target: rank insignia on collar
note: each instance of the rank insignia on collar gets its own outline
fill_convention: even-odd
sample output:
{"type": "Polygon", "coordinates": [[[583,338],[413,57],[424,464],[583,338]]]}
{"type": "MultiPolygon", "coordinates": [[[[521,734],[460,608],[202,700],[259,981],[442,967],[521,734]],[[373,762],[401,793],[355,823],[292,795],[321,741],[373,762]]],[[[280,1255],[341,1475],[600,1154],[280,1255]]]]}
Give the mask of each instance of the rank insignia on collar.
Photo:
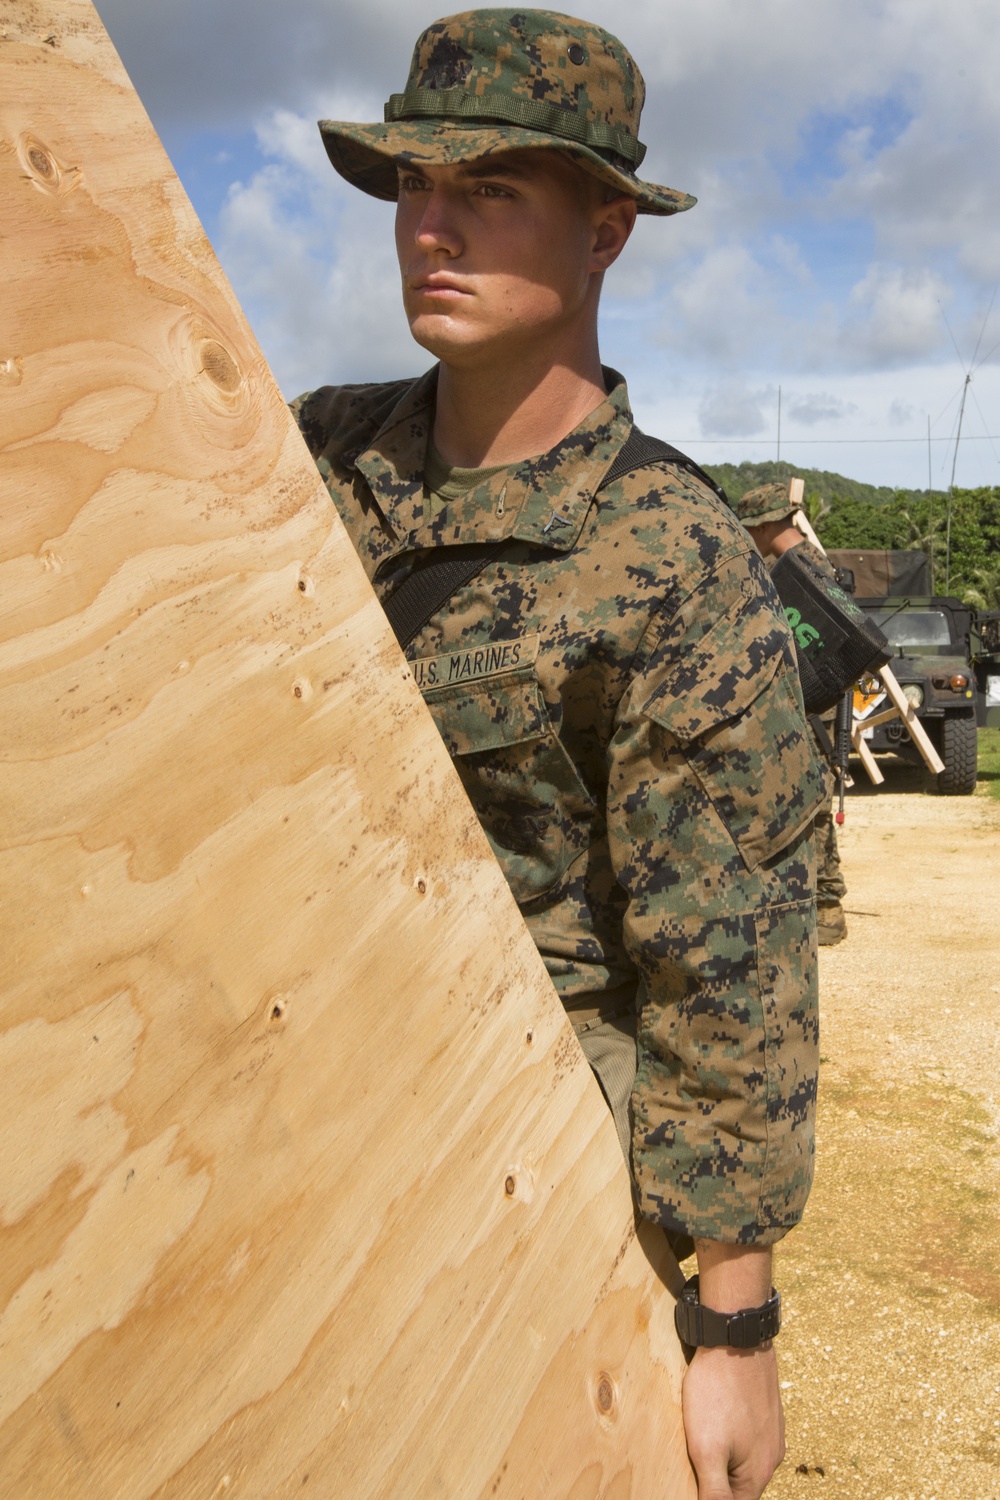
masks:
{"type": "Polygon", "coordinates": [[[543,534],[548,534],[552,527],[557,524],[568,528],[572,523],[553,511],[551,518],[543,529],[543,534]]]}

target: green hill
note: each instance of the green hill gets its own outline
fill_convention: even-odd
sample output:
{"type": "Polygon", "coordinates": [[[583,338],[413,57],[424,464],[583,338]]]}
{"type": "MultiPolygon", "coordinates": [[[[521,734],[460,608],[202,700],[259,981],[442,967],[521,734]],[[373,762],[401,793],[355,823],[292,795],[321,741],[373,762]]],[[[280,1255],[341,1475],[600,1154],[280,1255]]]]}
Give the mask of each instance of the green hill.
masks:
{"type": "Polygon", "coordinates": [[[804,479],[804,510],[824,545],[831,548],[874,549],[910,548],[925,551],[931,556],[935,589],[948,591],[976,607],[1000,608],[1000,487],[954,491],[951,503],[950,559],[948,555],[948,494],[871,486],[828,471],[799,468],[783,462],[765,461],[705,466],[710,474],[723,486],[734,505],[745,492],[761,484],[797,477],[804,479]]]}
{"type": "Polygon", "coordinates": [[[772,460],[734,464],[705,465],[706,470],[721,484],[734,503],[747,491],[763,484],[800,477],[805,481],[805,496],[817,495],[828,508],[838,499],[852,499],[880,505],[893,501],[900,495],[925,494],[926,492],[899,491],[885,486],[874,486],[823,470],[801,468],[782,461],[772,460]]]}

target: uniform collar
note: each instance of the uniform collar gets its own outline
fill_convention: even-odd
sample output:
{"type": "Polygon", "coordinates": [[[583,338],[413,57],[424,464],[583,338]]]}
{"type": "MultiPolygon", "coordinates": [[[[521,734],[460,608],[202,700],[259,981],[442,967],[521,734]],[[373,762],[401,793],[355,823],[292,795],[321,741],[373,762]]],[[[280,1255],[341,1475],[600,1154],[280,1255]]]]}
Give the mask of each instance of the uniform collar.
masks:
{"type": "Polygon", "coordinates": [[[425,499],[423,472],[433,417],[437,367],[413,383],[366,449],[353,461],[368,483],[395,540],[387,549],[378,548],[382,558],[421,548],[513,539],[565,553],[575,546],[601,480],[629,436],[633,421],[624,377],[609,368],[603,369],[609,393],[604,401],[550,451],[492,476],[432,519],[425,499]]]}

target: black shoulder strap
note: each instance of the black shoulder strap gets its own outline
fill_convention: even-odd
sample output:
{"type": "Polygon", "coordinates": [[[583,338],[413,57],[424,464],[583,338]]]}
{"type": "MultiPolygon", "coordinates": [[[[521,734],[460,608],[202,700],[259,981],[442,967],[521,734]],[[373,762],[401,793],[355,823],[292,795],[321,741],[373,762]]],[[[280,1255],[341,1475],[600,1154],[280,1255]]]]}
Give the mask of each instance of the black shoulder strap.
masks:
{"type": "Polygon", "coordinates": [[[637,426],[633,426],[630,435],[598,487],[603,488],[626,474],[660,461],[667,461],[689,472],[712,490],[729,509],[729,500],[723,488],[693,460],[671,444],[643,433],[637,426]]]}
{"type": "Polygon", "coordinates": [[[384,603],[383,608],[400,646],[405,649],[425,625],[455,593],[467,584],[495,558],[505,543],[490,542],[468,546],[447,548],[432,552],[395,588],[384,603]]]}
{"type": "MultiPolygon", "coordinates": [[[[405,650],[428,621],[462,588],[472,581],[510,543],[501,541],[431,551],[393,591],[384,603],[383,608],[400,646],[405,650]]],[[[670,444],[649,436],[633,425],[629,437],[597,487],[597,491],[634,470],[665,460],[688,471],[703,482],[728,506],[728,500],[723,489],[692,460],[670,444]]]]}

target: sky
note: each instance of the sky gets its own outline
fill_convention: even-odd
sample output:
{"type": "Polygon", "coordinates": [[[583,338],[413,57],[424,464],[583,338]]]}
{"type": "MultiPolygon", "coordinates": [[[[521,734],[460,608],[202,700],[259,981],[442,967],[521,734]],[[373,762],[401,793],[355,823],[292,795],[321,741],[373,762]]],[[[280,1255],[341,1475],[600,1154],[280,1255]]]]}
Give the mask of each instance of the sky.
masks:
{"type": "MultiPolygon", "coordinates": [[[[776,458],[783,459],[874,483],[909,488],[960,486],[1000,483],[1000,6],[989,0],[634,0],[590,0],[584,14],[619,35],[638,62],[648,88],[640,135],[649,149],[639,175],[697,195],[696,208],[668,219],[644,217],[604,286],[601,356],[627,376],[637,423],[706,463],[776,458]],[[955,437],[963,388],[968,392],[956,461],[955,437]]],[[[415,37],[438,14],[404,0],[95,0],[99,10],[287,397],[325,383],[399,378],[426,369],[430,357],[411,343],[403,318],[392,241],[393,208],[350,187],[331,169],[314,122],[319,118],[378,121],[388,94],[402,90],[415,37]]]]}

